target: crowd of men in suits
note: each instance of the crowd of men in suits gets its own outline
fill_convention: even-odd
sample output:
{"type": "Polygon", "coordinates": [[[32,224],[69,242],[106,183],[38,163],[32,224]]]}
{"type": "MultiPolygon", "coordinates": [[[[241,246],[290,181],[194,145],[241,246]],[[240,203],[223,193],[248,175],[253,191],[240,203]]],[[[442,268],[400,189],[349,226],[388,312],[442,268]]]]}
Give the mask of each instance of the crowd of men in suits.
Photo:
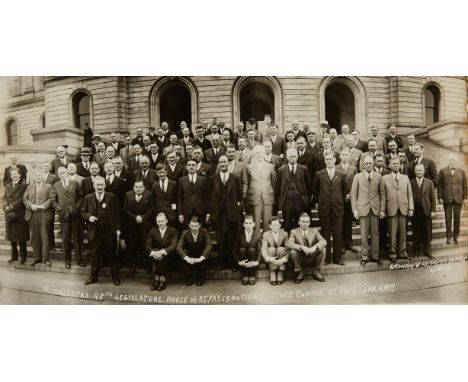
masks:
{"type": "Polygon", "coordinates": [[[43,262],[50,266],[49,252],[54,246],[54,220],[56,215],[60,223],[65,266],[70,269],[72,246],[79,266],[85,267],[83,250],[90,251],[91,273],[85,284],[97,282],[100,266],[109,265],[115,286],[120,284],[120,268],[123,252],[131,275],[140,267],[153,272],[152,290],[164,290],[168,271],[175,266],[184,267],[187,285],[203,285],[212,247],[210,228],[215,232],[219,255],[212,261],[216,269],[230,268],[241,273],[242,285],[254,285],[257,268],[262,260],[268,265],[271,285],[283,284],[286,265],[291,263],[297,284],[303,280],[306,267],[312,268],[312,276],[319,281],[325,281],[320,269],[324,263],[344,265],[343,256],[346,250],[357,252],[352,243],[352,228],[358,221],[361,232],[361,263],[364,267],[369,261],[380,263],[383,250],[387,245],[389,260],[422,256],[432,257],[431,247],[432,219],[435,215],[437,197],[445,210],[447,243],[458,242],[462,204],[467,195],[466,173],[457,163],[456,155],[449,156],[449,165],[438,172],[434,161],[424,155],[424,146],[409,134],[405,143],[394,125],[389,127],[388,135],[382,137],[377,126],[371,126],[370,140],[361,139],[359,132],[343,124],[340,135],[323,120],[316,132],[294,120],[284,136],[279,134],[277,125],[266,114],[264,127],[259,129],[254,119],[238,124],[234,132],[220,120],[198,124],[192,132],[184,121],[178,131],[171,131],[165,121],[160,127],[138,128],[134,138],[127,134],[121,142],[115,132],[110,133],[107,145],[99,134],[95,134],[77,157],[70,156],[64,146],[59,146],[53,161],[40,164],[33,161],[29,170],[14,157],[4,173],[3,209],[6,215],[6,239],[11,242],[11,261],[26,262],[26,243],[30,238],[35,258],[31,265],[43,262]],[[413,251],[408,253],[406,243],[408,218],[413,220],[413,251]],[[317,204],[320,230],[312,225],[311,210],[317,204]],[[88,239],[88,248],[82,245],[85,233],[88,239]]]}

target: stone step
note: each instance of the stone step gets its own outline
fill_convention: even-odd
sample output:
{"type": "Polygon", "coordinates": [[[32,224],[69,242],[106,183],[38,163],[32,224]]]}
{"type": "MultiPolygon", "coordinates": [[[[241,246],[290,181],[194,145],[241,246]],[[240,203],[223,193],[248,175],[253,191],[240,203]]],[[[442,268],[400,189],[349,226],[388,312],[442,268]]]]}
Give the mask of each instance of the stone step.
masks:
{"type": "MultiPolygon", "coordinates": [[[[427,266],[446,263],[452,261],[464,261],[468,260],[468,253],[466,244],[468,244],[468,237],[464,238],[465,246],[445,248],[434,251],[433,255],[433,259],[422,257],[412,260],[399,260],[395,263],[391,263],[388,259],[384,258],[381,264],[371,263],[367,263],[365,266],[361,265],[359,259],[348,259],[343,267],[335,264],[324,265],[321,272],[325,275],[360,273],[372,271],[380,271],[392,269],[427,266]]],[[[37,264],[33,267],[26,263],[22,265],[17,262],[10,264],[7,262],[10,257],[0,253],[0,266],[14,269],[35,271],[36,272],[51,272],[67,274],[83,275],[83,278],[90,273],[90,266],[82,268],[76,265],[72,265],[70,269],[65,268],[64,264],[60,262],[53,262],[51,266],[47,266],[44,264],[37,264]]],[[[207,272],[207,278],[212,280],[223,279],[240,279],[240,273],[228,270],[217,271],[210,269],[207,272]]],[[[257,272],[257,278],[262,279],[268,279],[269,273],[265,265],[261,264],[260,268],[257,272]]],[[[173,270],[168,276],[170,280],[183,280],[183,273],[179,270],[173,270]]],[[[135,276],[130,277],[145,279],[149,282],[151,275],[139,269],[135,276]]],[[[121,268],[121,279],[124,283],[125,281],[128,268],[121,268]]],[[[100,272],[101,276],[109,277],[110,273],[108,268],[103,268],[100,272]]],[[[293,279],[293,274],[290,268],[286,273],[286,279],[293,279]]]]}

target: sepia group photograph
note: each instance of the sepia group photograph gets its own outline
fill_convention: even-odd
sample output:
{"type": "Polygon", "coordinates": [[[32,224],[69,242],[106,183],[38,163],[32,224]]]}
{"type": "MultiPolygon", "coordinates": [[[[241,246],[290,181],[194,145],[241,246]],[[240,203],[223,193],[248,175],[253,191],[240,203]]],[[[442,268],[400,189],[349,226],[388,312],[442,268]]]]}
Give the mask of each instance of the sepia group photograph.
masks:
{"type": "Polygon", "coordinates": [[[468,215],[466,170],[468,162],[468,76],[5,76],[0,78],[0,165],[2,174],[0,232],[0,302],[8,304],[198,304],[465,304],[468,300],[468,215]]]}

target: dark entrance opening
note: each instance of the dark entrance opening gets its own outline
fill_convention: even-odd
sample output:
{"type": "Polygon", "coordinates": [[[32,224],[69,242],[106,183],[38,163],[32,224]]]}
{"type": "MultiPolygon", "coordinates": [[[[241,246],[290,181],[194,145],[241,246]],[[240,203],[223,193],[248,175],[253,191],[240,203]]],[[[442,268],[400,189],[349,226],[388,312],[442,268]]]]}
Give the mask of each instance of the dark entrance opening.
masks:
{"type": "Polygon", "coordinates": [[[326,88],[325,95],[325,110],[326,118],[331,128],[335,128],[340,135],[341,131],[341,127],[345,124],[349,125],[351,132],[355,127],[355,105],[354,94],[347,86],[340,83],[332,83],[326,88]]]}
{"type": "Polygon", "coordinates": [[[160,102],[160,122],[166,121],[169,125],[169,129],[176,132],[180,130],[180,122],[183,121],[187,122],[187,126],[190,128],[192,122],[191,99],[190,92],[184,84],[178,81],[173,81],[167,84],[161,95],[160,102]]]}
{"type": "Polygon", "coordinates": [[[240,120],[244,122],[248,121],[250,118],[254,118],[258,121],[264,121],[264,114],[270,114],[273,120],[275,120],[274,111],[274,95],[269,86],[260,82],[250,82],[241,89],[239,102],[240,106],[240,120]]]}

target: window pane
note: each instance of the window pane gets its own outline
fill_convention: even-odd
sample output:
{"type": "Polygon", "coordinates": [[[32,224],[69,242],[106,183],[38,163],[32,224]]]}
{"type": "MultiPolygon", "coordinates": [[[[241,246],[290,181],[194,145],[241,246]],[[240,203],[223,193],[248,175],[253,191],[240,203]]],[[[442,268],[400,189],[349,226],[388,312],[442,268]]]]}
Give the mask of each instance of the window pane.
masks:
{"type": "Polygon", "coordinates": [[[435,106],[435,98],[430,88],[426,88],[425,91],[425,103],[426,107],[431,107],[431,108],[435,106]]]}
{"type": "Polygon", "coordinates": [[[10,121],[7,126],[7,144],[10,145],[17,145],[18,143],[18,129],[16,121],[12,120],[14,121],[10,121]]]}
{"type": "Polygon", "coordinates": [[[434,110],[435,109],[426,107],[425,112],[425,119],[426,125],[429,125],[434,123],[434,110]]]}
{"type": "Polygon", "coordinates": [[[89,100],[89,96],[85,95],[79,102],[78,107],[78,113],[79,115],[88,114],[90,113],[89,100]]]}

